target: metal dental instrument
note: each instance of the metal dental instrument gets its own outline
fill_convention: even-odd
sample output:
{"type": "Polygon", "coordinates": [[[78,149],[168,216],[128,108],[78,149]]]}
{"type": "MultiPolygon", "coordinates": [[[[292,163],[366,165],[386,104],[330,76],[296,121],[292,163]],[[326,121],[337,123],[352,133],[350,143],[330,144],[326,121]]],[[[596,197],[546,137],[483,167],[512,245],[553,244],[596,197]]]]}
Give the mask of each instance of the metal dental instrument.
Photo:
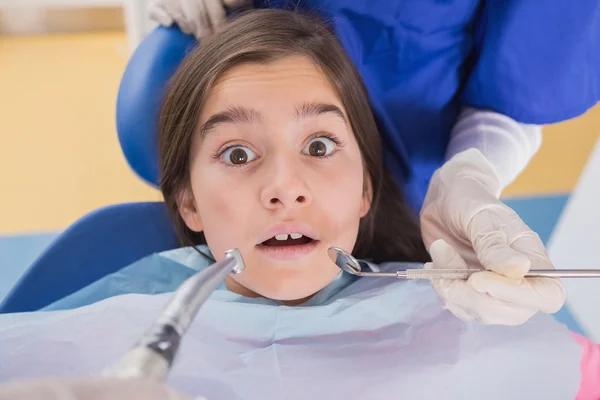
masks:
{"type": "MultiPolygon", "coordinates": [[[[341,249],[336,247],[330,247],[328,250],[328,255],[337,266],[344,271],[353,275],[368,277],[391,277],[403,279],[468,279],[470,275],[476,272],[481,272],[481,269],[412,269],[400,270],[393,272],[363,272],[359,263],[352,255],[341,249]]],[[[600,278],[600,270],[588,269],[579,269],[567,270],[563,269],[561,270],[531,270],[525,274],[525,277],[545,277],[568,278],[600,278]]]]}
{"type": "Polygon", "coordinates": [[[237,274],[243,271],[245,267],[241,254],[237,249],[227,250],[224,259],[215,263],[184,281],[175,292],[160,315],[153,323],[149,330],[140,338],[132,349],[128,352],[116,363],[102,373],[106,376],[124,378],[144,378],[156,380],[163,380],[168,373],[177,353],[181,339],[188,329],[202,305],[230,273],[237,274]]]}

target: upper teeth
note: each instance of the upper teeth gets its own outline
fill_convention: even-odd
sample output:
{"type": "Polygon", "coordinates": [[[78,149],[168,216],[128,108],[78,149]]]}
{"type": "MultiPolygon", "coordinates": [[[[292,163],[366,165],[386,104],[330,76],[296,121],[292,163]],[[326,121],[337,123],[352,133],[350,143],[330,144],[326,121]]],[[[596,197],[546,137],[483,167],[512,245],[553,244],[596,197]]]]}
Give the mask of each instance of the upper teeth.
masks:
{"type": "Polygon", "coordinates": [[[288,239],[288,236],[292,238],[293,239],[298,239],[302,237],[304,235],[297,233],[293,233],[289,234],[281,234],[275,235],[275,239],[280,241],[284,241],[288,239]]]}

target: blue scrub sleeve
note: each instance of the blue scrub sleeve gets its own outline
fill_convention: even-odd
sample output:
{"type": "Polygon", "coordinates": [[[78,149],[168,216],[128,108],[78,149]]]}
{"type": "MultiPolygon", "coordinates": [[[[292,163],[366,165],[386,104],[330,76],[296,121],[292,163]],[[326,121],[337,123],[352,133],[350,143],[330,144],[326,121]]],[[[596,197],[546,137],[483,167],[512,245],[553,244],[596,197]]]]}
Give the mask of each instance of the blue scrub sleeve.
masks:
{"type": "Polygon", "coordinates": [[[463,105],[500,112],[522,123],[541,124],[554,123],[581,115],[600,100],[600,0],[567,1],[563,0],[491,0],[483,3],[479,18],[475,21],[476,42],[469,75],[462,93],[463,105]]]}

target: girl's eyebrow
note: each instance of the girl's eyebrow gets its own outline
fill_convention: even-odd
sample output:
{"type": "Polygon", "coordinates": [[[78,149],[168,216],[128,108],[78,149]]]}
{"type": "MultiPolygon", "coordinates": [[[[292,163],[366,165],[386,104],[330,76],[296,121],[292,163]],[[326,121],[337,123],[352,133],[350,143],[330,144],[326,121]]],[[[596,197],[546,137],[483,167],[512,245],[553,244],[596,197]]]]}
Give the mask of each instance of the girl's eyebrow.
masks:
{"type": "Polygon", "coordinates": [[[203,141],[204,139],[217,125],[226,123],[241,124],[253,124],[260,123],[262,119],[262,114],[254,109],[237,106],[232,106],[225,111],[214,114],[202,125],[199,131],[200,135],[200,140],[203,141]]]}
{"type": "Polygon", "coordinates": [[[347,124],[347,119],[343,111],[337,106],[332,104],[317,102],[305,102],[300,107],[296,107],[296,119],[305,119],[311,117],[329,113],[332,113],[336,115],[341,118],[343,122],[347,124]]]}
{"type": "MultiPolygon", "coordinates": [[[[261,122],[263,118],[260,112],[251,108],[239,106],[232,106],[225,111],[214,114],[202,125],[199,131],[201,142],[217,125],[226,123],[237,124],[256,124],[261,122]]],[[[295,118],[300,119],[304,119],[325,114],[331,113],[341,118],[344,123],[347,124],[347,119],[343,111],[337,105],[318,102],[306,102],[295,108],[295,118]]]]}

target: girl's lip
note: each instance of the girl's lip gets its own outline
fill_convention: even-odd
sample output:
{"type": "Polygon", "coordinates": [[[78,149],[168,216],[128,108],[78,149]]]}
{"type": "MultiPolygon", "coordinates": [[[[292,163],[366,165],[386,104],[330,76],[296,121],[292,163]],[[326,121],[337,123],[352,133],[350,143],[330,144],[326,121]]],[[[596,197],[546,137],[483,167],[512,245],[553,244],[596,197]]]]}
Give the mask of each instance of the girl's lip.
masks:
{"type": "Polygon", "coordinates": [[[296,260],[306,256],[313,252],[319,244],[319,241],[314,240],[308,243],[299,245],[281,246],[268,246],[260,244],[255,247],[263,254],[269,258],[280,260],[296,260]]]}

